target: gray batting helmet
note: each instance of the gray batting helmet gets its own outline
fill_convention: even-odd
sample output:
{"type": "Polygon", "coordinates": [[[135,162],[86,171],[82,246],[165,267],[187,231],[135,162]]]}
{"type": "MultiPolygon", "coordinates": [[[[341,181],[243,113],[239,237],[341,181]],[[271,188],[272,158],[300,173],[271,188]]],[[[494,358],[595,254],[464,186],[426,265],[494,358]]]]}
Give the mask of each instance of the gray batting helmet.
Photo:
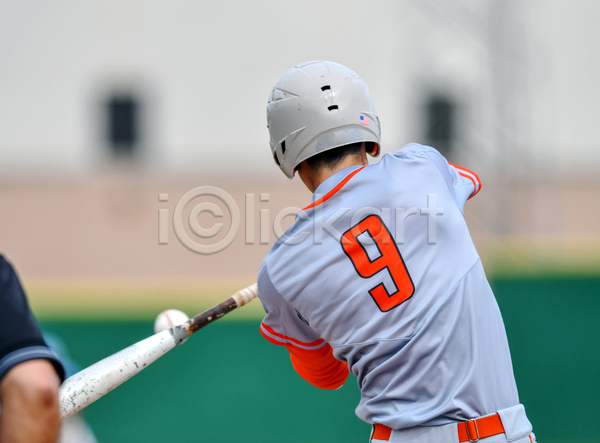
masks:
{"type": "Polygon", "coordinates": [[[270,135],[270,145],[276,163],[288,178],[293,178],[295,169],[302,161],[323,151],[359,142],[369,142],[373,144],[369,153],[374,156],[378,155],[380,140],[380,123],[367,87],[357,74],[345,66],[327,61],[315,61],[299,65],[286,72],[276,83],[269,97],[267,109],[267,118],[270,135]]]}

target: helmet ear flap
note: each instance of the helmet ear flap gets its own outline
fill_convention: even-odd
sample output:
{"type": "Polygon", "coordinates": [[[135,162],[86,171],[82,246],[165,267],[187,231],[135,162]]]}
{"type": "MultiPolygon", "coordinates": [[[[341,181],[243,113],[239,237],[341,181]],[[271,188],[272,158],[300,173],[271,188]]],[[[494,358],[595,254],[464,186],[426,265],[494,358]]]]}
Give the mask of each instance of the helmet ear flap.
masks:
{"type": "Polygon", "coordinates": [[[283,140],[279,145],[279,146],[281,150],[281,162],[277,150],[277,145],[273,151],[274,160],[278,167],[280,167],[283,162],[283,157],[286,153],[286,149],[285,140],[283,140]]]}
{"type": "Polygon", "coordinates": [[[364,144],[366,148],[366,153],[374,157],[378,156],[380,152],[380,147],[378,143],[372,142],[368,142],[364,144]]]}
{"type": "Polygon", "coordinates": [[[292,179],[295,171],[291,172],[291,174],[287,171],[284,165],[284,160],[283,156],[286,151],[285,140],[283,140],[277,147],[277,144],[273,152],[273,157],[276,164],[289,179],[292,179]],[[280,153],[278,152],[278,148],[280,149],[280,153]]]}

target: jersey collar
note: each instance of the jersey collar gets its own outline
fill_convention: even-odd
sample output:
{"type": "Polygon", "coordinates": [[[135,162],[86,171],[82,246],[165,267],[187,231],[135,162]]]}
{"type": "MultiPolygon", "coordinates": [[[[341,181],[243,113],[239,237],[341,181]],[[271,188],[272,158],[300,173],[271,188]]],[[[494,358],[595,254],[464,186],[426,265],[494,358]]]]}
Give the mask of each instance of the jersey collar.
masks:
{"type": "Polygon", "coordinates": [[[365,168],[368,165],[354,165],[337,172],[321,183],[315,191],[313,195],[312,204],[302,210],[306,210],[314,207],[322,203],[332,197],[337,192],[355,175],[361,170],[365,168]]]}

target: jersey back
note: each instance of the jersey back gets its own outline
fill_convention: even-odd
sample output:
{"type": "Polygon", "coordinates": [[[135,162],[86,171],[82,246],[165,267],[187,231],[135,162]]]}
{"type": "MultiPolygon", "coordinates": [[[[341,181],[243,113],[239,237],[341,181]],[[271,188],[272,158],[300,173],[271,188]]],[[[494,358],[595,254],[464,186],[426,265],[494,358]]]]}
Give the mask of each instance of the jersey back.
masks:
{"type": "Polygon", "coordinates": [[[424,425],[439,425],[485,415],[519,403],[503,321],[463,216],[463,205],[481,186],[475,173],[450,164],[434,148],[411,144],[369,166],[347,168],[328,178],[317,190],[312,204],[298,213],[294,224],[274,246],[263,262],[258,280],[260,296],[267,314],[260,328],[267,338],[311,350],[329,342],[336,358],[347,362],[350,370],[357,378],[362,397],[355,413],[367,423],[381,423],[395,429],[424,425]]]}

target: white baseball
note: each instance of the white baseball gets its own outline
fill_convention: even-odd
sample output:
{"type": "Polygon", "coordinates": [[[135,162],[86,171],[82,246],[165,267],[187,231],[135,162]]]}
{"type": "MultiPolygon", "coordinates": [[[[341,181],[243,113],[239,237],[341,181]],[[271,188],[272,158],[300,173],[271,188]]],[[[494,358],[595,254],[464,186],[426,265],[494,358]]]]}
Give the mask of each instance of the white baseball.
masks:
{"type": "Polygon", "coordinates": [[[185,313],[179,310],[175,309],[170,309],[162,312],[158,315],[155,321],[154,326],[154,332],[158,333],[176,326],[185,322],[190,319],[185,313]]]}

